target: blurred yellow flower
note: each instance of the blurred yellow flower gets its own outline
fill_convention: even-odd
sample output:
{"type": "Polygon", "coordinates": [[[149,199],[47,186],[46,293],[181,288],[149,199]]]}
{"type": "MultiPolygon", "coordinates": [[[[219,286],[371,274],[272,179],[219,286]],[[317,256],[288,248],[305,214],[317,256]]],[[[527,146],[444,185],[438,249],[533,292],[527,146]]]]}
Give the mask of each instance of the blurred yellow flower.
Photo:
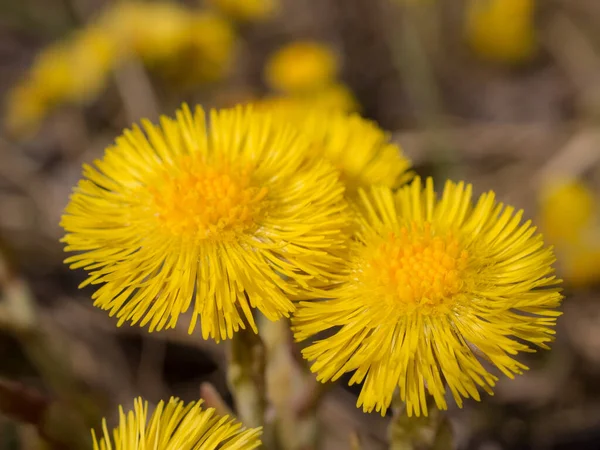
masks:
{"type": "MultiPolygon", "coordinates": [[[[82,30],[74,35],[71,42],[69,67],[70,73],[70,87],[67,91],[65,96],[67,100],[75,102],[86,102],[95,99],[105,87],[109,73],[121,57],[121,50],[117,41],[104,30],[94,26],[91,26],[82,30]]],[[[40,76],[40,81],[44,78],[40,76]]]]}
{"type": "Polygon", "coordinates": [[[328,158],[340,172],[348,194],[355,196],[359,188],[366,188],[372,185],[379,185],[396,188],[410,180],[414,174],[410,171],[410,162],[403,154],[399,146],[390,142],[390,136],[375,123],[365,119],[356,114],[347,114],[317,109],[298,108],[291,110],[279,110],[284,114],[305,134],[310,137],[313,156],[328,158]]]}
{"type": "Polygon", "coordinates": [[[423,185],[417,177],[411,184],[402,188],[395,194],[387,187],[375,187],[369,192],[361,191],[362,206],[358,213],[358,231],[350,247],[345,280],[329,292],[330,299],[302,302],[295,313],[293,327],[296,338],[301,340],[333,328],[333,333],[302,350],[305,358],[314,362],[311,369],[320,381],[336,380],[345,373],[354,371],[350,384],[364,382],[358,401],[365,411],[378,410],[384,415],[398,386],[408,415],[427,415],[426,393],[432,396],[438,408],[446,409],[445,393],[448,388],[459,407],[465,396],[480,400],[479,387],[491,394],[497,378],[481,363],[485,359],[510,378],[527,368],[512,357],[519,352],[533,351],[532,345],[543,348],[552,340],[561,297],[553,271],[554,256],[530,222],[521,224],[522,212],[495,202],[493,191],[486,193],[473,206],[471,186],[447,181],[441,199],[436,199],[431,178],[423,185]]]}
{"type": "Polygon", "coordinates": [[[188,41],[190,30],[190,11],[183,6],[174,2],[151,2],[127,1],[125,2],[117,2],[103,13],[99,20],[99,26],[106,30],[122,48],[133,52],[145,61],[150,63],[167,59],[174,53],[180,51],[188,41]]]}
{"type": "Polygon", "coordinates": [[[138,450],[149,449],[172,450],[251,450],[261,445],[260,437],[262,430],[258,428],[244,429],[242,424],[227,416],[219,417],[214,408],[202,409],[202,400],[186,404],[173,396],[166,404],[163,400],[158,404],[153,413],[149,414],[148,403],[139,398],[134,401],[134,409],[126,414],[121,406],[119,409],[119,425],[110,433],[105,419],[102,424],[102,433],[99,439],[92,429],[93,450],[138,450]]]}
{"type": "Polygon", "coordinates": [[[10,135],[17,136],[23,136],[35,131],[41,123],[48,112],[49,107],[35,87],[27,83],[24,83],[16,86],[8,92],[5,105],[5,120],[4,125],[10,135]]]}
{"type": "Polygon", "coordinates": [[[295,41],[281,48],[271,55],[265,66],[265,80],[272,89],[289,94],[303,93],[320,90],[335,81],[339,68],[337,57],[331,49],[322,43],[310,41],[295,41]]]}
{"type": "Polygon", "coordinates": [[[209,0],[209,3],[219,9],[224,14],[232,18],[232,19],[244,22],[249,21],[260,21],[272,17],[276,12],[279,5],[278,0],[209,0]]]}
{"type": "Polygon", "coordinates": [[[224,77],[231,68],[234,60],[237,36],[230,22],[218,15],[207,11],[190,13],[189,30],[186,43],[178,52],[170,55],[169,60],[161,69],[161,73],[168,79],[179,85],[187,86],[196,85],[202,83],[218,81],[224,77]]]}
{"type": "Polygon", "coordinates": [[[318,90],[314,91],[309,94],[302,96],[303,101],[312,107],[324,110],[329,110],[347,112],[347,113],[360,111],[360,105],[349,88],[344,83],[332,83],[318,90]]]}
{"type": "Polygon", "coordinates": [[[254,103],[258,108],[267,110],[278,109],[305,110],[309,109],[313,110],[336,111],[348,113],[357,112],[360,110],[360,106],[350,90],[346,85],[339,83],[334,83],[318,90],[296,95],[278,95],[268,96],[254,103]]]}
{"type": "Polygon", "coordinates": [[[540,223],[547,238],[553,242],[577,243],[581,238],[582,232],[590,227],[598,210],[597,206],[598,200],[590,189],[580,180],[573,179],[569,180],[556,181],[543,187],[540,197],[540,223]]]}
{"type": "Polygon", "coordinates": [[[592,190],[581,180],[570,179],[568,180],[556,180],[550,184],[544,185],[540,193],[539,216],[540,227],[548,239],[555,247],[559,258],[561,274],[568,284],[580,287],[600,282],[600,213],[598,206],[599,200],[592,190]]]}
{"type": "Polygon", "coordinates": [[[75,34],[72,38],[50,46],[38,55],[30,71],[8,96],[6,107],[7,127],[11,132],[22,134],[35,129],[47,113],[53,108],[63,103],[85,103],[96,97],[106,84],[109,74],[119,57],[118,46],[107,33],[96,27],[92,26],[75,34]]]}
{"type": "Polygon", "coordinates": [[[482,58],[494,62],[506,64],[516,64],[530,60],[537,50],[536,32],[534,19],[535,7],[535,0],[469,0],[466,6],[465,29],[465,35],[467,42],[475,53],[482,58]]]}
{"type": "Polygon", "coordinates": [[[288,296],[297,296],[334,277],[342,260],[331,251],[344,246],[345,239],[343,232],[349,221],[343,194],[344,189],[333,166],[325,161],[306,158],[309,142],[284,121],[272,115],[241,108],[210,112],[210,128],[206,125],[204,111],[198,107],[194,115],[185,105],[177,114],[175,120],[163,117],[159,127],[143,121],[146,136],[138,126],[125,132],[94,166],[84,165],[84,178],[75,189],[61,223],[67,233],[63,240],[67,245],[66,250],[79,252],[65,261],[73,268],[85,268],[90,276],[82,285],[103,284],[94,294],[95,304],[119,318],[119,325],[125,322],[148,324],[151,331],[175,326],[181,313],[193,306],[189,333],[200,319],[203,338],[225,339],[247,324],[256,332],[252,308],[258,308],[269,320],[277,320],[295,310],[288,296]]]}

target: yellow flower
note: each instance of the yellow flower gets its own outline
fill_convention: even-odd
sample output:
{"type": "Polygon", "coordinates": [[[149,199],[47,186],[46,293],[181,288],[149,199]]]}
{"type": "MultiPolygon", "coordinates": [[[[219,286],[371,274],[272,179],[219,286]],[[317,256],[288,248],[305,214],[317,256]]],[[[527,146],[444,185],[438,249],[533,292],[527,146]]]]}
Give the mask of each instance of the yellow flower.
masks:
{"type": "Polygon", "coordinates": [[[241,21],[258,21],[266,19],[274,15],[279,5],[277,0],[209,0],[211,4],[220,10],[220,11],[233,19],[241,21]]]}
{"type": "Polygon", "coordinates": [[[597,213],[597,206],[598,200],[590,189],[581,181],[574,179],[570,180],[559,180],[544,186],[540,196],[540,223],[547,238],[551,241],[557,243],[575,243],[581,240],[582,234],[593,225],[594,217],[597,213]]]}
{"type": "Polygon", "coordinates": [[[316,157],[325,157],[339,170],[349,196],[355,196],[359,188],[366,188],[372,185],[380,185],[396,188],[410,180],[414,174],[410,170],[410,162],[403,154],[399,146],[390,142],[390,136],[375,123],[365,119],[356,114],[347,114],[312,108],[307,105],[282,105],[271,107],[275,114],[279,114],[288,119],[297,126],[301,132],[310,137],[312,154],[316,157]]]}
{"type": "Polygon", "coordinates": [[[49,107],[47,103],[40,95],[35,87],[27,83],[16,86],[8,93],[5,106],[5,127],[10,134],[16,136],[23,136],[36,131],[42,121],[48,112],[49,107]]]}
{"type": "Polygon", "coordinates": [[[274,95],[268,96],[256,102],[255,105],[260,108],[269,110],[277,108],[280,109],[284,108],[298,110],[305,110],[309,109],[350,113],[360,111],[360,105],[349,88],[345,85],[341,83],[335,83],[325,86],[315,91],[288,95],[274,95]]]}
{"type": "Polygon", "coordinates": [[[183,86],[193,86],[203,82],[214,82],[223,78],[231,68],[235,54],[236,34],[230,22],[215,14],[205,11],[201,11],[190,16],[189,30],[186,44],[177,52],[171,54],[168,63],[163,65],[161,72],[169,80],[183,86]]]}
{"type": "Polygon", "coordinates": [[[90,276],[82,285],[104,283],[93,295],[96,304],[119,318],[119,325],[125,322],[150,324],[150,331],[174,327],[180,314],[193,305],[189,333],[193,331],[199,317],[204,338],[225,339],[247,323],[256,332],[251,308],[257,308],[272,321],[289,314],[295,308],[287,296],[296,296],[335,275],[340,259],[330,250],[343,247],[345,236],[340,232],[348,223],[342,185],[334,168],[325,161],[306,158],[309,142],[285,123],[269,115],[242,108],[211,112],[208,130],[203,110],[199,107],[193,115],[185,105],[174,120],[163,117],[159,127],[143,121],[147,136],[137,127],[125,132],[93,167],[84,165],[84,178],[75,189],[62,221],[68,251],[80,252],[66,260],[73,268],[85,268],[90,276]]]}
{"type": "Polygon", "coordinates": [[[557,311],[561,298],[552,266],[555,257],[529,222],[521,224],[522,213],[495,202],[493,191],[485,193],[472,205],[472,186],[447,182],[440,200],[436,199],[431,178],[424,185],[417,179],[394,194],[386,187],[373,188],[370,193],[361,192],[362,208],[358,217],[359,230],[350,246],[345,281],[330,290],[329,300],[302,302],[297,309],[293,326],[296,338],[300,340],[329,329],[340,327],[331,335],[312,344],[303,351],[304,357],[314,362],[311,368],[321,382],[338,379],[343,373],[355,371],[349,383],[364,382],[358,401],[365,411],[377,410],[384,414],[398,386],[409,415],[427,414],[426,393],[432,396],[438,408],[445,409],[447,405],[444,396],[447,387],[460,407],[464,396],[480,399],[478,386],[490,393],[497,379],[482,363],[485,359],[510,378],[527,368],[512,357],[519,352],[533,351],[529,344],[545,349],[553,337],[557,311]]]}
{"type": "Polygon", "coordinates": [[[129,1],[125,2],[118,2],[113,6],[105,11],[99,20],[99,25],[109,33],[125,49],[135,53],[146,62],[154,62],[170,58],[171,54],[179,51],[188,41],[190,29],[190,12],[187,8],[172,2],[150,2],[129,1]]]}
{"type": "Polygon", "coordinates": [[[300,93],[318,90],[332,83],[335,79],[339,70],[337,56],[325,45],[317,42],[307,41],[296,41],[283,47],[270,56],[265,67],[265,80],[275,90],[287,93],[300,93]]]}
{"type": "Polygon", "coordinates": [[[465,35],[467,42],[476,54],[482,58],[495,62],[509,64],[519,63],[530,60],[537,50],[536,32],[534,20],[535,6],[534,0],[470,0],[466,6],[465,35]]]}
{"type": "Polygon", "coordinates": [[[92,429],[93,446],[94,450],[138,450],[149,449],[172,450],[211,450],[215,449],[228,450],[251,450],[261,445],[260,436],[262,431],[260,428],[246,429],[238,422],[228,416],[219,417],[213,407],[206,410],[201,409],[202,400],[186,404],[173,396],[168,403],[161,401],[149,417],[148,410],[148,403],[139,398],[134,401],[134,410],[125,414],[122,407],[119,408],[119,425],[110,433],[105,419],[102,425],[103,431],[99,440],[92,429]]]}
{"type": "Polygon", "coordinates": [[[99,29],[92,27],[81,31],[68,40],[50,47],[39,55],[32,67],[28,82],[39,91],[41,98],[52,104],[68,101],[79,102],[87,101],[95,97],[105,85],[109,72],[112,68],[118,56],[117,45],[110,36],[99,29]]]}
{"type": "Polygon", "coordinates": [[[30,71],[21,83],[17,85],[9,95],[6,107],[7,127],[15,133],[23,133],[35,129],[51,109],[63,103],[72,103],[79,104],[87,102],[95,98],[105,86],[109,74],[119,57],[118,47],[111,37],[98,28],[92,26],[80,31],[71,38],[53,45],[41,52],[37,57],[30,71]]]}
{"type": "Polygon", "coordinates": [[[539,210],[539,223],[549,242],[553,244],[559,257],[561,274],[568,284],[579,287],[591,285],[600,281],[600,215],[597,207],[598,198],[590,188],[580,180],[571,179],[569,180],[556,180],[552,183],[542,187],[539,210]]]}
{"type": "MultiPolygon", "coordinates": [[[[93,25],[76,34],[72,39],[70,47],[70,58],[69,67],[70,71],[69,84],[66,95],[66,99],[73,102],[86,102],[95,99],[105,87],[110,72],[121,57],[119,43],[103,30],[93,25]]],[[[41,83],[43,78],[39,77],[41,83]]]]}
{"type": "Polygon", "coordinates": [[[310,105],[314,108],[325,110],[338,111],[347,112],[347,113],[360,111],[360,105],[352,92],[344,83],[333,83],[302,97],[301,98],[305,103],[310,105]]]}

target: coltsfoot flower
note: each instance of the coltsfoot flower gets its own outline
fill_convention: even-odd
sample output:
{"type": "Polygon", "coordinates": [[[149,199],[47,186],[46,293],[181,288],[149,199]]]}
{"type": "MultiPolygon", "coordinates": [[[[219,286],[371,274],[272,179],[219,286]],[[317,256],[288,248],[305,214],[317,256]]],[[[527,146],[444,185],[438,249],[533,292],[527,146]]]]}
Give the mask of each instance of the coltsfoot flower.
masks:
{"type": "Polygon", "coordinates": [[[257,102],[259,108],[280,115],[288,120],[311,140],[310,151],[313,157],[324,157],[338,169],[349,198],[355,198],[359,188],[366,188],[372,185],[381,185],[393,188],[397,188],[412,178],[411,164],[398,145],[390,141],[390,135],[379,127],[375,122],[363,118],[357,114],[351,114],[319,108],[308,104],[292,102],[279,102],[267,103],[257,102]]]}
{"type": "Polygon", "coordinates": [[[103,432],[99,439],[93,430],[92,432],[94,450],[135,450],[150,449],[173,450],[211,450],[215,449],[228,450],[251,450],[261,445],[261,428],[245,429],[242,424],[227,416],[219,417],[213,408],[202,410],[202,401],[187,403],[173,397],[167,402],[161,401],[152,414],[148,415],[148,403],[139,398],[135,399],[133,411],[124,412],[122,407],[119,408],[119,425],[110,433],[105,419],[102,424],[103,432]]]}
{"type": "Polygon", "coordinates": [[[83,104],[92,100],[104,89],[110,73],[114,66],[120,58],[120,51],[111,36],[95,25],[77,32],[73,37],[50,46],[38,54],[31,69],[7,96],[6,113],[6,125],[9,131],[17,135],[35,131],[48,113],[54,108],[64,103],[83,104]]]}
{"type": "Polygon", "coordinates": [[[441,198],[437,201],[430,178],[424,185],[418,178],[394,194],[389,188],[379,187],[360,194],[362,205],[358,215],[359,229],[351,246],[344,282],[331,289],[328,300],[301,302],[292,324],[298,341],[334,327],[333,334],[312,344],[303,351],[304,357],[314,362],[311,368],[321,382],[338,379],[342,374],[355,371],[349,383],[365,382],[357,403],[366,411],[378,410],[385,414],[397,386],[409,416],[427,414],[426,393],[432,396],[438,408],[446,409],[445,393],[448,388],[459,407],[468,396],[480,400],[479,387],[491,394],[497,378],[483,364],[484,359],[510,378],[527,368],[513,357],[519,352],[534,351],[532,346],[546,348],[553,337],[561,297],[553,271],[554,256],[530,222],[521,224],[522,212],[495,202],[493,191],[485,193],[472,205],[472,186],[447,182],[441,198]]]}
{"type": "Polygon", "coordinates": [[[188,31],[186,35],[186,41],[179,50],[170,52],[166,60],[157,68],[167,81],[182,87],[189,87],[208,82],[215,82],[224,78],[230,71],[236,54],[235,50],[237,38],[233,25],[223,17],[209,11],[202,11],[188,12],[188,31]]]}
{"type": "Polygon", "coordinates": [[[289,94],[294,94],[318,91],[334,82],[339,70],[339,63],[337,57],[333,51],[322,43],[310,41],[296,41],[282,47],[271,55],[265,66],[265,77],[266,81],[272,89],[289,94]]]}
{"type": "Polygon", "coordinates": [[[84,165],[84,178],[75,188],[61,223],[67,233],[63,240],[67,245],[66,250],[79,252],[65,261],[73,268],[84,268],[90,275],[82,285],[103,284],[93,295],[96,305],[119,318],[119,325],[125,322],[149,326],[150,331],[174,327],[181,313],[192,307],[190,334],[200,318],[203,337],[219,340],[232,337],[233,333],[247,324],[256,331],[251,308],[258,308],[268,319],[277,320],[295,310],[289,297],[298,297],[337,275],[341,261],[336,252],[345,245],[346,236],[343,232],[349,221],[344,195],[344,188],[334,167],[323,159],[307,158],[309,142],[292,127],[270,115],[243,108],[211,112],[209,127],[199,106],[194,114],[185,106],[177,112],[176,120],[163,117],[159,127],[143,121],[144,132],[138,127],[126,131],[94,166],[84,165]]]}
{"type": "Polygon", "coordinates": [[[356,114],[346,114],[339,112],[316,110],[304,110],[298,109],[290,114],[295,117],[294,121],[306,135],[310,137],[312,143],[311,148],[313,153],[326,158],[335,165],[340,172],[349,196],[356,196],[359,188],[366,188],[372,185],[379,185],[396,188],[413,178],[413,174],[410,170],[411,164],[397,144],[390,142],[390,136],[375,123],[356,114]]]}
{"type": "Polygon", "coordinates": [[[535,0],[469,0],[466,5],[465,16],[465,39],[475,53],[483,59],[503,64],[519,64],[531,60],[538,48],[536,37],[535,16],[535,0]]]}
{"type": "Polygon", "coordinates": [[[132,52],[145,61],[151,63],[168,59],[171,54],[179,52],[184,45],[188,42],[190,30],[190,10],[174,2],[153,2],[130,1],[117,3],[105,10],[98,20],[100,26],[113,36],[114,40],[120,44],[125,51],[132,52]]]}
{"type": "Polygon", "coordinates": [[[567,284],[578,287],[590,286],[600,282],[600,216],[597,205],[599,200],[592,189],[581,179],[553,179],[552,183],[545,183],[541,189],[539,201],[539,224],[546,237],[555,247],[559,260],[559,272],[567,284]]]}
{"type": "Polygon", "coordinates": [[[292,95],[281,94],[279,95],[269,95],[254,103],[256,107],[263,109],[276,109],[313,110],[320,110],[330,112],[337,112],[352,113],[361,111],[360,105],[355,97],[349,87],[342,83],[334,83],[315,90],[292,95]]]}

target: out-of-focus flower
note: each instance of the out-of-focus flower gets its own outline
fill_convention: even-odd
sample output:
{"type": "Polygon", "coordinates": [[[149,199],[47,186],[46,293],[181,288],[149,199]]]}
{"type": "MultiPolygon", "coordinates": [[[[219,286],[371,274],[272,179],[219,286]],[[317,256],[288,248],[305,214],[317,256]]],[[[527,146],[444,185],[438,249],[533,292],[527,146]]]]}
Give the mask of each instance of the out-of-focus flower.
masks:
{"type": "Polygon", "coordinates": [[[272,17],[276,12],[279,6],[278,0],[208,0],[210,4],[219,9],[222,13],[235,20],[244,22],[251,21],[260,21],[272,17]]]}
{"type": "Polygon", "coordinates": [[[352,112],[360,112],[360,106],[352,91],[344,83],[332,83],[319,90],[311,92],[312,93],[303,96],[304,102],[311,105],[314,108],[325,110],[340,111],[349,113],[352,112]]]}
{"type": "Polygon", "coordinates": [[[540,194],[539,217],[540,226],[549,242],[553,244],[559,257],[559,263],[561,274],[567,283],[579,287],[600,282],[600,213],[598,206],[600,200],[582,180],[572,179],[569,180],[558,180],[550,184],[544,185],[540,194]]]}
{"type": "Polygon", "coordinates": [[[398,145],[390,142],[389,134],[380,129],[378,125],[355,114],[331,113],[317,110],[297,120],[301,130],[311,139],[313,152],[328,159],[340,170],[341,178],[345,184],[348,194],[355,196],[359,188],[366,188],[372,185],[379,185],[391,188],[396,188],[410,180],[413,175],[410,171],[410,162],[403,154],[398,145]]]}
{"type": "Polygon", "coordinates": [[[469,0],[466,6],[465,35],[467,42],[475,53],[483,59],[503,64],[516,64],[528,61],[534,56],[537,50],[536,31],[534,20],[535,0],[469,0]]]}
{"type": "Polygon", "coordinates": [[[333,83],[337,76],[339,69],[339,64],[336,56],[332,50],[322,43],[310,41],[297,41],[284,46],[271,55],[265,67],[265,78],[271,89],[288,94],[297,94],[318,91],[333,83]]]}
{"type": "Polygon", "coordinates": [[[266,110],[279,109],[304,110],[311,109],[320,110],[332,112],[336,111],[348,113],[357,112],[360,110],[360,106],[350,90],[346,85],[339,83],[334,83],[316,91],[293,95],[274,95],[268,96],[260,100],[255,103],[257,107],[266,110]]]}
{"type": "Polygon", "coordinates": [[[367,188],[373,185],[379,185],[396,188],[410,180],[414,174],[410,171],[410,161],[406,158],[398,145],[391,143],[389,133],[384,132],[377,124],[356,114],[347,114],[337,111],[330,111],[298,104],[271,105],[271,110],[285,118],[298,127],[300,131],[310,138],[312,156],[326,158],[339,170],[348,195],[354,198],[359,188],[367,188]]]}
{"type": "MultiPolygon", "coordinates": [[[[108,76],[110,72],[121,57],[121,50],[117,41],[104,30],[98,27],[90,26],[75,34],[71,41],[69,66],[70,70],[70,87],[66,92],[66,99],[75,102],[86,102],[96,98],[105,87],[108,76]]],[[[40,81],[44,78],[40,76],[40,81]]]]}
{"type": "Polygon", "coordinates": [[[344,188],[334,167],[325,160],[306,157],[310,142],[283,119],[246,108],[212,111],[208,128],[203,110],[199,106],[194,115],[185,105],[175,120],[163,117],[159,127],[143,121],[146,136],[138,126],[125,132],[94,166],[84,165],[84,178],[75,189],[61,223],[66,232],[66,250],[79,252],[65,261],[73,268],[84,268],[90,275],[82,285],[103,284],[94,294],[95,304],[119,318],[119,325],[125,322],[148,324],[151,331],[175,326],[181,313],[193,307],[189,329],[191,334],[199,318],[204,338],[225,339],[247,324],[256,332],[252,309],[256,308],[273,321],[295,310],[289,296],[308,295],[337,274],[342,261],[333,251],[344,246],[349,218],[344,197],[344,188]]]}
{"type": "Polygon", "coordinates": [[[9,133],[15,136],[23,136],[35,131],[43,120],[48,112],[48,104],[43,100],[34,86],[24,83],[15,87],[8,93],[5,106],[6,114],[4,125],[9,133]]]}
{"type": "Polygon", "coordinates": [[[134,53],[148,63],[169,59],[172,54],[180,51],[188,43],[191,19],[189,10],[183,6],[174,2],[149,2],[127,1],[118,3],[106,10],[99,20],[99,26],[106,30],[121,47],[134,53]]]}
{"type": "Polygon", "coordinates": [[[190,15],[188,32],[186,42],[178,52],[169,55],[169,60],[164,63],[160,69],[161,73],[168,79],[182,86],[186,86],[218,81],[224,77],[231,68],[235,55],[236,33],[230,22],[220,16],[208,11],[199,11],[190,15]]]}
{"type": "Polygon", "coordinates": [[[70,39],[51,46],[38,55],[30,71],[8,96],[6,115],[7,119],[6,125],[10,132],[21,134],[35,129],[48,111],[61,103],[85,103],[96,97],[105,86],[109,73],[120,57],[118,46],[109,35],[99,28],[92,26],[77,33],[70,39]]]}
{"type": "Polygon", "coordinates": [[[261,445],[260,437],[262,430],[258,428],[244,429],[242,424],[229,417],[217,415],[214,408],[202,409],[202,401],[187,403],[173,397],[165,404],[164,400],[158,404],[153,413],[149,414],[148,403],[139,398],[134,401],[134,409],[126,414],[121,406],[119,409],[119,425],[110,433],[105,419],[102,424],[102,434],[99,439],[92,430],[93,450],[140,450],[149,449],[172,450],[251,450],[261,445]]]}
{"type": "Polygon", "coordinates": [[[350,247],[345,279],[329,291],[329,299],[301,302],[294,316],[293,327],[296,338],[301,340],[333,328],[333,334],[312,344],[303,351],[304,357],[314,362],[311,369],[320,381],[336,380],[345,373],[354,372],[349,384],[364,382],[358,401],[365,411],[377,410],[384,414],[398,386],[408,415],[427,414],[426,393],[432,396],[438,408],[446,409],[445,393],[448,388],[459,407],[468,396],[480,400],[479,387],[491,394],[497,378],[482,365],[484,359],[510,378],[527,368],[513,357],[519,352],[533,351],[532,345],[545,349],[552,340],[561,297],[553,271],[554,256],[530,222],[521,224],[522,213],[496,203],[493,192],[485,193],[472,205],[472,186],[447,182],[440,200],[436,199],[431,178],[424,185],[418,178],[395,194],[387,187],[374,188],[368,193],[361,191],[362,207],[357,211],[358,231],[350,247]]]}

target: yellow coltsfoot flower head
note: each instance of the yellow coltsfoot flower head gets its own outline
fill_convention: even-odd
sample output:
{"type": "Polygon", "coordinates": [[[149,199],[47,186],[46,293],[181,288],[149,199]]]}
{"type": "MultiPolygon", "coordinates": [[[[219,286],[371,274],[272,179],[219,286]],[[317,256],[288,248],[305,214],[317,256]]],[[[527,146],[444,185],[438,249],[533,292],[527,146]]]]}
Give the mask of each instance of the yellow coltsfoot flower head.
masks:
{"type": "Polygon", "coordinates": [[[254,103],[256,106],[262,109],[270,109],[309,110],[320,110],[328,112],[342,112],[347,113],[360,112],[361,107],[354,95],[348,86],[342,83],[334,83],[323,87],[315,91],[310,91],[293,95],[270,95],[254,103]]]}
{"type": "Polygon", "coordinates": [[[537,47],[535,21],[535,0],[469,0],[466,5],[465,32],[466,41],[478,56],[486,60],[503,64],[517,64],[529,61],[535,54],[537,47]]]}
{"type": "Polygon", "coordinates": [[[274,90],[290,94],[296,94],[317,91],[334,82],[339,70],[339,65],[337,57],[331,49],[322,43],[310,41],[295,41],[281,48],[271,55],[265,67],[265,78],[268,85],[274,90]]]}
{"type": "Polygon", "coordinates": [[[208,11],[201,11],[190,14],[187,41],[178,51],[170,54],[168,62],[161,65],[160,71],[169,81],[184,87],[197,85],[206,82],[215,82],[225,77],[233,65],[237,36],[232,24],[223,17],[208,11]]]}
{"type": "Polygon", "coordinates": [[[559,257],[560,274],[569,285],[580,287],[590,286],[600,282],[600,214],[597,195],[585,182],[579,179],[555,179],[550,183],[543,185],[540,193],[539,216],[540,227],[549,241],[555,246],[556,252],[559,257]]]}
{"type": "Polygon", "coordinates": [[[339,170],[341,178],[345,185],[348,198],[355,198],[359,188],[366,188],[373,185],[379,185],[396,188],[410,180],[414,174],[410,169],[411,164],[397,144],[390,142],[390,135],[384,131],[374,122],[363,118],[357,114],[348,114],[338,111],[333,111],[298,102],[266,102],[257,102],[259,108],[273,113],[288,120],[310,139],[310,157],[325,158],[339,170]]]}
{"type": "Polygon", "coordinates": [[[404,155],[399,146],[391,142],[389,134],[385,132],[375,123],[363,118],[357,114],[349,114],[313,109],[294,109],[289,112],[290,117],[311,140],[311,148],[314,155],[324,157],[330,161],[339,170],[347,192],[350,197],[356,196],[359,188],[366,188],[372,185],[379,185],[395,188],[408,181],[412,178],[413,174],[410,170],[410,162],[404,155]]]}
{"type": "Polygon", "coordinates": [[[341,231],[349,224],[343,186],[334,167],[326,161],[307,158],[309,142],[286,123],[270,115],[243,108],[211,112],[209,127],[201,107],[194,114],[185,105],[174,120],[163,117],[159,127],[143,121],[145,133],[138,127],[126,131],[94,166],[84,165],[84,178],[75,189],[61,223],[67,233],[63,240],[67,245],[66,250],[79,252],[65,261],[73,268],[85,268],[90,276],[82,285],[103,284],[94,294],[95,304],[119,318],[119,325],[125,322],[149,324],[151,331],[175,326],[181,313],[192,307],[190,334],[199,318],[204,338],[225,339],[247,324],[256,332],[252,309],[256,308],[273,321],[295,310],[288,296],[298,296],[337,275],[340,259],[333,250],[344,247],[345,237],[341,231]]]}
{"type": "Polygon", "coordinates": [[[6,113],[6,125],[10,132],[20,135],[35,130],[49,112],[54,108],[64,103],[83,104],[96,98],[105,86],[111,71],[120,57],[118,45],[109,34],[93,25],[77,32],[70,38],[51,45],[38,54],[30,70],[23,79],[7,96],[6,113]]]}
{"type": "Polygon", "coordinates": [[[332,335],[315,342],[303,351],[320,381],[335,380],[345,373],[354,371],[350,384],[364,382],[358,401],[365,411],[377,410],[384,414],[397,387],[409,415],[427,414],[426,393],[432,396],[438,408],[446,409],[445,393],[448,388],[459,407],[468,396],[480,400],[479,387],[491,394],[497,377],[486,369],[483,360],[491,363],[509,378],[527,368],[512,357],[519,352],[533,351],[529,344],[543,348],[552,340],[561,297],[553,271],[554,256],[530,222],[521,224],[522,213],[496,203],[492,192],[485,193],[472,205],[472,186],[447,182],[440,200],[436,198],[430,178],[424,185],[418,178],[394,194],[389,188],[380,187],[361,193],[362,206],[358,213],[358,231],[351,246],[345,280],[329,291],[329,299],[301,303],[293,320],[294,334],[299,341],[331,328],[341,327],[332,335]]]}
{"type": "Polygon", "coordinates": [[[260,428],[250,429],[243,428],[242,424],[227,416],[219,417],[214,408],[202,409],[202,401],[187,403],[173,397],[166,403],[161,401],[149,416],[148,403],[139,398],[134,401],[134,409],[126,414],[120,406],[119,411],[119,425],[110,433],[105,419],[102,425],[102,434],[99,439],[92,430],[93,450],[141,450],[146,449],[179,450],[251,450],[261,445],[260,436],[262,431],[260,428]]]}
{"type": "Polygon", "coordinates": [[[14,87],[9,92],[6,99],[5,110],[5,118],[4,125],[8,133],[17,137],[22,137],[34,133],[43,121],[51,105],[41,96],[37,86],[34,86],[29,83],[24,83],[14,87]]]}
{"type": "Polygon", "coordinates": [[[598,200],[591,189],[581,180],[573,179],[566,180],[556,180],[550,184],[543,186],[540,196],[539,221],[544,233],[549,240],[556,244],[575,244],[581,241],[585,233],[596,224],[598,212],[598,200]]]}
{"type": "Polygon", "coordinates": [[[122,49],[134,53],[145,61],[151,63],[167,59],[174,53],[178,52],[188,41],[188,36],[190,32],[190,11],[183,6],[173,2],[150,2],[128,1],[126,2],[118,2],[103,13],[99,20],[99,25],[111,35],[118,42],[122,49]]]}

